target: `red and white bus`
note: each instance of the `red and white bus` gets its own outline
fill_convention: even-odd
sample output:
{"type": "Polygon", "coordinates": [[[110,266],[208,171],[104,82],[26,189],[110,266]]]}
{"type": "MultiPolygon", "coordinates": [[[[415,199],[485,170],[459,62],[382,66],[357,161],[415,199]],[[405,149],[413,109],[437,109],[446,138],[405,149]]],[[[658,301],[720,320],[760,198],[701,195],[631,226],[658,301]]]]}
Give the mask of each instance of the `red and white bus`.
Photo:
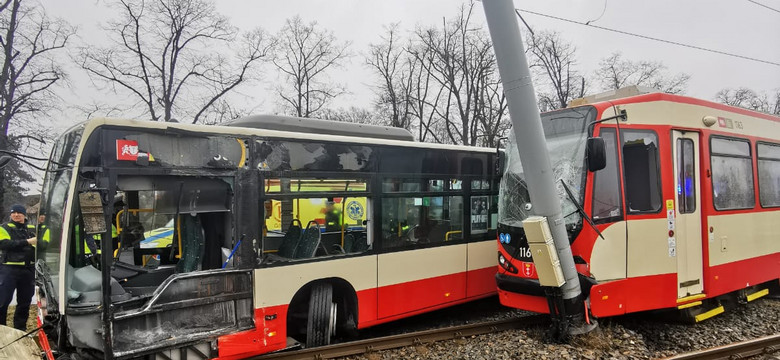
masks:
{"type": "Polygon", "coordinates": [[[238,359],[292,347],[325,345],[363,328],[495,294],[498,158],[496,149],[417,143],[407,131],[401,129],[272,116],[245,118],[224,127],[141,121],[96,119],[70,129],[56,142],[43,186],[42,212],[46,213],[51,243],[37,261],[40,317],[47,334],[40,339],[47,350],[105,359],[146,358],[203,358],[238,359]],[[118,235],[113,241],[99,241],[98,255],[86,252],[86,237],[112,238],[112,226],[118,235]]]}
{"type": "MultiPolygon", "coordinates": [[[[655,309],[679,309],[692,320],[699,321],[718,314],[733,304],[750,301],[766,294],[780,280],[780,232],[772,225],[780,222],[780,118],[764,114],[693,98],[659,93],[650,93],[620,98],[584,100],[579,105],[541,115],[559,191],[572,251],[587,307],[593,316],[602,317],[655,309]],[[607,158],[606,168],[588,172],[586,146],[588,137],[600,137],[604,141],[607,158]]],[[[499,272],[496,276],[501,303],[512,307],[543,313],[550,312],[543,287],[539,285],[534,265],[522,227],[522,221],[529,216],[529,200],[515,146],[511,143],[507,151],[508,162],[501,186],[499,213],[499,272]]]]}

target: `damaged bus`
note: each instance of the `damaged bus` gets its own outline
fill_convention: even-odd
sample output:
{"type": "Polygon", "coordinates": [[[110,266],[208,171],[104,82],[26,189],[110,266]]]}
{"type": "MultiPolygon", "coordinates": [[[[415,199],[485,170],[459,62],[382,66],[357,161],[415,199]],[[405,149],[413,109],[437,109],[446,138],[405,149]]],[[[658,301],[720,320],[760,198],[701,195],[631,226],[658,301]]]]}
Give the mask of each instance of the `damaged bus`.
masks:
{"type": "Polygon", "coordinates": [[[238,359],[290,348],[325,345],[352,336],[360,329],[495,294],[497,202],[499,155],[495,149],[418,143],[403,129],[274,116],[252,116],[222,127],[129,120],[95,119],[69,129],[56,142],[46,171],[41,202],[50,234],[50,245],[39,253],[36,266],[39,306],[40,342],[49,360],[63,353],[87,359],[238,359]]]}

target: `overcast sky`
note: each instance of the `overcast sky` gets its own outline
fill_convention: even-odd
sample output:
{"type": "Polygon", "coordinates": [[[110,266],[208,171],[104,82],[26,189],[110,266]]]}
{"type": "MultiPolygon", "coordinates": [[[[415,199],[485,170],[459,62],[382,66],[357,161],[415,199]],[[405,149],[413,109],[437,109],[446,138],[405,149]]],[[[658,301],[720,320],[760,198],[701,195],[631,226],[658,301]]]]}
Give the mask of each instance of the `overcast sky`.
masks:
{"type": "MultiPolygon", "coordinates": [[[[594,25],[772,62],[780,64],[780,0],[659,0],[649,1],[627,0],[516,0],[515,7],[581,22],[591,21],[594,25]]],[[[259,26],[271,33],[277,33],[286,19],[299,14],[304,21],[317,21],[322,28],[332,30],[339,41],[350,41],[354,56],[344,70],[331,73],[335,80],[346,84],[351,94],[338,99],[337,106],[370,106],[372,95],[370,87],[376,80],[364,65],[363,57],[369,44],[378,42],[386,24],[399,23],[404,30],[412,31],[416,25],[441,24],[443,17],[454,18],[463,2],[455,0],[336,0],[321,1],[305,0],[261,1],[253,0],[217,0],[218,11],[229,17],[234,25],[246,30],[259,26]]],[[[768,93],[780,88],[780,66],[762,63],[644,39],[524,13],[524,18],[533,28],[559,31],[563,38],[576,45],[580,72],[590,76],[601,59],[619,50],[627,60],[650,60],[663,62],[671,73],[683,72],[690,75],[687,95],[711,100],[719,89],[743,86],[768,93]]],[[[101,38],[100,22],[110,15],[105,8],[105,0],[41,0],[49,14],[63,18],[80,27],[79,34],[84,42],[99,42],[101,38]]],[[[277,79],[268,74],[260,88],[242,90],[255,98],[248,100],[255,112],[273,112],[274,104],[263,90],[277,79]]],[[[89,82],[80,80],[82,73],[74,73],[71,93],[65,97],[73,102],[84,101],[94,93],[89,82]]],[[[481,3],[477,3],[473,20],[486,28],[481,3]]]]}

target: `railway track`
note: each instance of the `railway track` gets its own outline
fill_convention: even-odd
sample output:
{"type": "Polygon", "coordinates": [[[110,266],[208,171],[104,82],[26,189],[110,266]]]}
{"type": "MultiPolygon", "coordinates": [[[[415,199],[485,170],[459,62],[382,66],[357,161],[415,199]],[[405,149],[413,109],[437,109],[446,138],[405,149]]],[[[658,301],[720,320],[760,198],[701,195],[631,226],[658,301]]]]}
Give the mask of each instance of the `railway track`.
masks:
{"type": "Polygon", "coordinates": [[[284,359],[327,359],[355,355],[407,346],[419,345],[444,340],[461,338],[513,329],[524,328],[549,322],[549,315],[533,315],[524,317],[448,327],[444,328],[420,331],[335,344],[315,348],[273,353],[251,358],[253,360],[284,359]]]}
{"type": "Polygon", "coordinates": [[[780,334],[769,336],[756,339],[717,347],[683,354],[668,358],[665,360],[706,360],[729,359],[746,359],[754,357],[759,357],[780,352],[780,334]]]}

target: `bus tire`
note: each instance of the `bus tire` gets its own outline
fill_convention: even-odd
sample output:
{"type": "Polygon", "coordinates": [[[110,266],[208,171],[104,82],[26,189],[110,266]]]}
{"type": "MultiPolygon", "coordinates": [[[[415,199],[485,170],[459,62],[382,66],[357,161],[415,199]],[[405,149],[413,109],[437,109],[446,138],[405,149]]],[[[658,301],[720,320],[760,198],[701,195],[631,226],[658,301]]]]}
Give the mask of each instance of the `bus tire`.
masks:
{"type": "Polygon", "coordinates": [[[309,308],[307,324],[306,343],[306,348],[326,345],[330,344],[332,338],[335,334],[335,327],[337,316],[337,304],[333,302],[333,289],[331,284],[327,283],[320,283],[313,286],[310,295],[309,308]]]}

